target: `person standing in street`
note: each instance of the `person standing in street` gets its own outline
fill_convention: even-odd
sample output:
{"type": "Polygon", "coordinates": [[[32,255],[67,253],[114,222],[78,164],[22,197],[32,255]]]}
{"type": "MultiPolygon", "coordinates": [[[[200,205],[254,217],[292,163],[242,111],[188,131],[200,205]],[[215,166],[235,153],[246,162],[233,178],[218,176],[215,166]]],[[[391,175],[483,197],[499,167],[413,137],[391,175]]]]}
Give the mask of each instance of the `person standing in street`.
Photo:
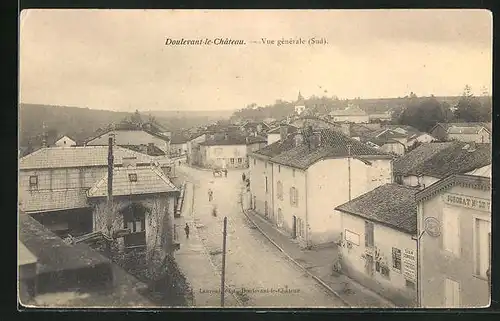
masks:
{"type": "Polygon", "coordinates": [[[186,239],[189,239],[189,235],[190,229],[188,224],[186,222],[185,226],[184,231],[185,229],[186,239]]]}
{"type": "Polygon", "coordinates": [[[213,192],[210,188],[208,192],[208,197],[210,203],[213,199],[213,192]]]}
{"type": "Polygon", "coordinates": [[[246,179],[245,173],[242,173],[242,179],[244,183],[246,179]]]}

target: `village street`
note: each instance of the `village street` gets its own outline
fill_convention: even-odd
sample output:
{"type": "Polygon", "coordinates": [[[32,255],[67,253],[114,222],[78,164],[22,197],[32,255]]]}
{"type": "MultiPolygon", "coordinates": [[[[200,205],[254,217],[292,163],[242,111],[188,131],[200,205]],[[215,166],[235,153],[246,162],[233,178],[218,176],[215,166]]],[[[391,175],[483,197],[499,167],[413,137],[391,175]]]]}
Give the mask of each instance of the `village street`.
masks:
{"type": "MultiPolygon", "coordinates": [[[[193,208],[196,226],[191,227],[193,234],[198,232],[214,264],[220,271],[222,264],[222,239],[223,219],[226,215],[228,220],[227,230],[226,283],[228,289],[237,292],[245,289],[244,294],[237,294],[238,299],[245,305],[251,306],[300,307],[339,307],[343,306],[342,302],[332,294],[328,293],[323,287],[292,263],[266,239],[258,230],[253,228],[242,212],[239,201],[240,190],[242,186],[242,170],[228,170],[228,177],[213,177],[212,172],[191,168],[184,164],[176,167],[176,172],[179,178],[192,182],[194,186],[194,203],[193,208]],[[211,203],[208,199],[208,189],[213,190],[214,198],[211,203]],[[212,205],[217,207],[217,218],[212,215],[212,205]]],[[[216,291],[219,289],[192,289],[196,291],[216,291]]],[[[199,266],[200,269],[212,269],[212,266],[199,266]]],[[[181,236],[181,243],[185,236],[181,236]]]]}

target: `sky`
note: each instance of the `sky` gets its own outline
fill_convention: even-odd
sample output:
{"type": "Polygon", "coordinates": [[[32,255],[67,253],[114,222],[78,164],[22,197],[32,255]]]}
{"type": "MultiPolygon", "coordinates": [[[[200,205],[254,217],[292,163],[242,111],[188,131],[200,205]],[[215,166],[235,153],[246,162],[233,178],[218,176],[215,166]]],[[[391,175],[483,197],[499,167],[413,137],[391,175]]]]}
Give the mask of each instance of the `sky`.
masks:
{"type": "Polygon", "coordinates": [[[250,104],[267,105],[278,99],[295,101],[299,91],[306,98],[312,95],[345,98],[379,98],[402,97],[412,92],[420,96],[460,95],[465,85],[470,85],[474,93],[479,94],[486,88],[491,94],[492,82],[492,14],[484,10],[271,10],[36,10],[21,12],[20,23],[20,102],[27,103],[73,106],[120,111],[149,110],[235,110],[250,104]],[[245,45],[165,45],[166,38],[191,40],[220,38],[245,41],[245,45]],[[261,39],[304,39],[306,44],[292,45],[261,44],[261,39]],[[311,38],[326,39],[327,44],[308,44],[311,38]]]}

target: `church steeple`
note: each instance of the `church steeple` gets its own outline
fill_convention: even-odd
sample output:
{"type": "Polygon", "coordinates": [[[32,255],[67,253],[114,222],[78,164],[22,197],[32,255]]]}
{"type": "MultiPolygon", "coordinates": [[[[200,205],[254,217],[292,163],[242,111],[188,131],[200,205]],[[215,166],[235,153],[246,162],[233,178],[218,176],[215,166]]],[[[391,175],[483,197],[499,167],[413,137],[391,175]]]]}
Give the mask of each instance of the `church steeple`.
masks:
{"type": "Polygon", "coordinates": [[[300,91],[299,90],[297,102],[299,104],[303,104],[304,100],[303,96],[302,96],[300,91]]]}

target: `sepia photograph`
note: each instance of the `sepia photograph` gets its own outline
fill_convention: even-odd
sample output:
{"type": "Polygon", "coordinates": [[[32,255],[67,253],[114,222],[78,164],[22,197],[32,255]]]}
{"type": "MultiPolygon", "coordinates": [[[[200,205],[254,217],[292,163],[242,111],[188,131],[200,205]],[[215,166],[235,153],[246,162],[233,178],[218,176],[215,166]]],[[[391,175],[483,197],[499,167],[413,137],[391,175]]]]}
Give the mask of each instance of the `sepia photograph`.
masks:
{"type": "Polygon", "coordinates": [[[19,13],[18,199],[18,309],[265,308],[485,308],[491,303],[491,215],[493,15],[489,10],[453,9],[327,10],[188,10],[28,9],[19,13]]]}

